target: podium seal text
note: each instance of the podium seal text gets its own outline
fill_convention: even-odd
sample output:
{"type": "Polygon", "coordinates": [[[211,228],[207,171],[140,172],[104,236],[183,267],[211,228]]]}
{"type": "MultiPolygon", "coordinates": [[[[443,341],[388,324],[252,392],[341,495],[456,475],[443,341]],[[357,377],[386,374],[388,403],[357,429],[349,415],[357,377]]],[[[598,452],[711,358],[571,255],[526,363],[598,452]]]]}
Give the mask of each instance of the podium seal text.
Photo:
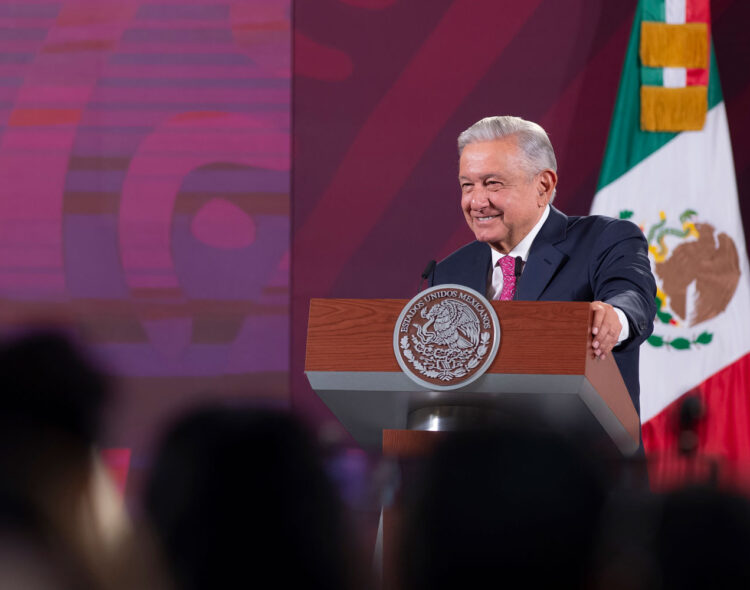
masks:
{"type": "Polygon", "coordinates": [[[394,352],[401,368],[410,379],[430,390],[448,390],[460,388],[478,379],[488,368],[496,356],[500,342],[500,329],[497,315],[488,300],[473,289],[453,284],[434,286],[421,292],[406,305],[400,314],[394,330],[394,352]]]}

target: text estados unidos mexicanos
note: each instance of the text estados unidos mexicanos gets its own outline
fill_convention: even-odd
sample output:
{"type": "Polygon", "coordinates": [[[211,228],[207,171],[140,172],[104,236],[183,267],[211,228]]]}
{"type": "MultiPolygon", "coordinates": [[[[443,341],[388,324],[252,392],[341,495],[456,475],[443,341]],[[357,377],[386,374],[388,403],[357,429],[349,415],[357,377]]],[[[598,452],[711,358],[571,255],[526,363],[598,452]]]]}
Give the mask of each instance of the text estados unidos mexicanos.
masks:
{"type": "Polygon", "coordinates": [[[406,314],[400,328],[400,332],[408,332],[411,322],[414,316],[421,309],[425,307],[425,304],[420,301],[413,306],[409,310],[406,314]]]}
{"type": "Polygon", "coordinates": [[[482,324],[484,330],[489,329],[491,325],[491,321],[488,313],[484,305],[469,294],[461,292],[457,296],[462,300],[470,304],[479,314],[482,324]]]}
{"type": "Polygon", "coordinates": [[[483,304],[468,293],[460,292],[453,290],[439,290],[428,294],[424,297],[408,310],[400,327],[400,332],[408,332],[412,321],[417,312],[425,307],[426,304],[439,298],[457,297],[472,306],[478,313],[484,330],[490,329],[491,325],[491,321],[488,312],[483,304]]]}

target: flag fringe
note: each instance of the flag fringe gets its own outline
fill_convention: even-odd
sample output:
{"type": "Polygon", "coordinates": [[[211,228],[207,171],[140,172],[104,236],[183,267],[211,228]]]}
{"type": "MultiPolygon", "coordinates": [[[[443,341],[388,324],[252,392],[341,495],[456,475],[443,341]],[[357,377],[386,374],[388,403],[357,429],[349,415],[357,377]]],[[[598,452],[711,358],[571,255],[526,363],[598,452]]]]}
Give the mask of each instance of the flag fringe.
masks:
{"type": "Polygon", "coordinates": [[[688,23],[679,25],[644,21],[641,25],[640,57],[644,66],[655,67],[708,68],[708,28],[706,23],[688,23]]]}
{"type": "Polygon", "coordinates": [[[655,86],[642,86],[640,90],[641,96],[641,128],[645,131],[672,132],[701,130],[704,126],[708,107],[707,86],[690,86],[682,88],[667,88],[655,86]]]}

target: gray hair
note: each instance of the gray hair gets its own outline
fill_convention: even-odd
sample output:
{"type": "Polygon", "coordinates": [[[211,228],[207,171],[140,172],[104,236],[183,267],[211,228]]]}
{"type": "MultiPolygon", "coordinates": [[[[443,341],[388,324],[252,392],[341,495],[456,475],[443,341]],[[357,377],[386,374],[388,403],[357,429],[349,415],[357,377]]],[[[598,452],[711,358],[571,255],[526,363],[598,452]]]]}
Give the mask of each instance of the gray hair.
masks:
{"type": "Polygon", "coordinates": [[[557,164],[553,148],[546,132],[540,125],[514,116],[491,116],[480,120],[461,133],[458,137],[458,150],[460,156],[464,148],[468,144],[495,140],[512,136],[516,136],[518,145],[521,150],[528,165],[528,171],[533,175],[547,169],[551,169],[557,172],[557,164]]]}

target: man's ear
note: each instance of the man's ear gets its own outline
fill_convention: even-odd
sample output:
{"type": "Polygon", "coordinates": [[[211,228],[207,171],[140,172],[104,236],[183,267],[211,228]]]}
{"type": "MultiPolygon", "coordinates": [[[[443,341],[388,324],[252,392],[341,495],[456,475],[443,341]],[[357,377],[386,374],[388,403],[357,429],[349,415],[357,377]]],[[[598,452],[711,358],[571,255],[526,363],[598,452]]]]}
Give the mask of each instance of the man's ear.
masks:
{"type": "Polygon", "coordinates": [[[551,169],[545,169],[537,175],[537,181],[538,203],[540,207],[545,206],[549,203],[557,183],[557,173],[551,169]]]}

